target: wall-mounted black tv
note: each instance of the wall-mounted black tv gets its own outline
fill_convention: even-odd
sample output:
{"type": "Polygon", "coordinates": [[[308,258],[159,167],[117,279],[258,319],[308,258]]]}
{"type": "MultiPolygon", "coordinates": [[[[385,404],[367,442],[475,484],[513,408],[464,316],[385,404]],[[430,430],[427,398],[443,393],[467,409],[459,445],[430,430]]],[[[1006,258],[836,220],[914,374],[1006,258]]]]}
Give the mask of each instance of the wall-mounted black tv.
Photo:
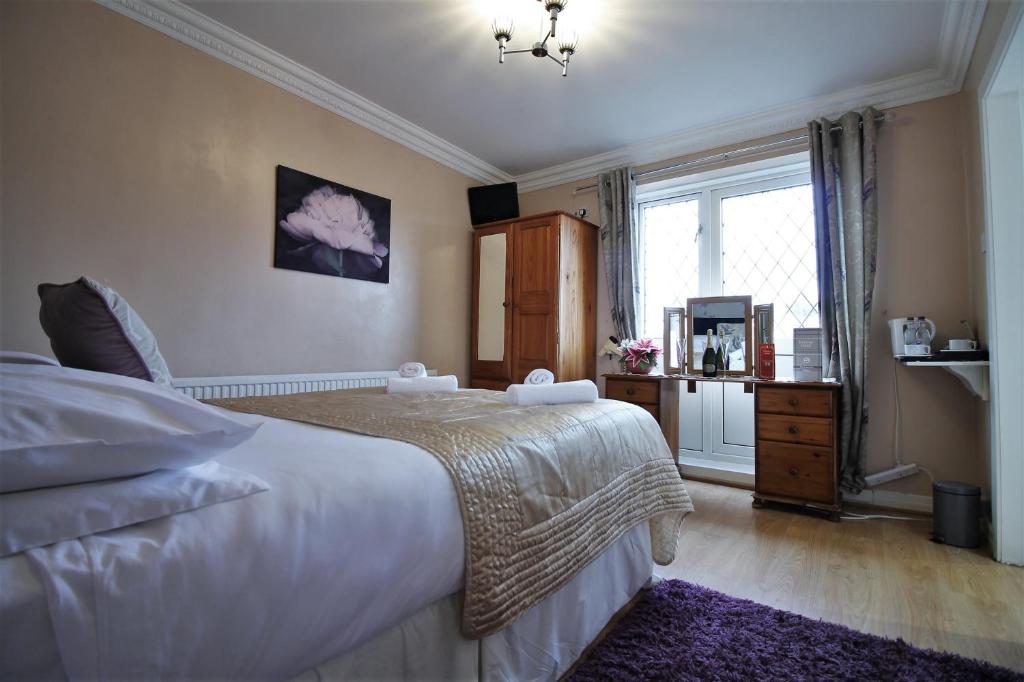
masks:
{"type": "Polygon", "coordinates": [[[468,193],[470,211],[472,224],[476,225],[519,217],[517,182],[500,184],[469,188],[468,193]]]}

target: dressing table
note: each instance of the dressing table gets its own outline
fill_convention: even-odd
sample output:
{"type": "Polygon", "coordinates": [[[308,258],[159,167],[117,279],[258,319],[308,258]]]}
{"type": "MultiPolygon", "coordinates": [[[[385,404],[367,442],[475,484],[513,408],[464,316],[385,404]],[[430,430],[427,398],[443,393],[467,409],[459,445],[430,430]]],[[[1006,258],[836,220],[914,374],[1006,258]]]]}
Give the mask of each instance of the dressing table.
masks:
{"type": "Polygon", "coordinates": [[[742,384],[744,394],[754,393],[754,478],[753,507],[760,508],[768,501],[815,509],[825,513],[833,520],[838,520],[842,505],[838,487],[838,443],[840,388],[839,382],[762,379],[753,376],[749,339],[757,338],[760,343],[771,343],[769,320],[752,329],[750,297],[717,297],[688,300],[686,309],[670,308],[665,311],[666,375],[606,374],[606,397],[636,404],[651,413],[659,423],[678,465],[680,448],[680,410],[682,392],[697,393],[699,382],[742,384]],[[727,346],[735,352],[733,365],[742,369],[721,372],[714,377],[683,373],[677,365],[699,366],[707,329],[717,330],[725,328],[734,341],[727,346]],[[691,340],[682,359],[683,348],[675,349],[671,339],[685,337],[691,340]]]}
{"type": "Polygon", "coordinates": [[[662,375],[605,374],[607,398],[636,404],[651,413],[659,423],[677,464],[680,444],[679,405],[680,390],[695,393],[697,382],[742,383],[745,393],[754,393],[755,429],[755,478],[753,507],[760,508],[768,501],[811,508],[827,513],[830,519],[837,520],[842,507],[838,486],[839,383],[789,380],[765,380],[749,377],[705,377],[685,374],[662,375]]]}

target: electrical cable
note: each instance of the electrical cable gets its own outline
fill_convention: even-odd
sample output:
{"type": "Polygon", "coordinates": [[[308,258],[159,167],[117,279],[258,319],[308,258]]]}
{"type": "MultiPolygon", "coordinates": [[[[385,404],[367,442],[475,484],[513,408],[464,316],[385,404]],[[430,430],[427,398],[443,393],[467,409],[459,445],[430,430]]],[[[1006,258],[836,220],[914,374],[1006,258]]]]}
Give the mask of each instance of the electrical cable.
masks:
{"type": "MultiPolygon", "coordinates": [[[[893,358],[893,382],[895,413],[892,442],[893,456],[895,466],[903,466],[902,455],[902,421],[898,371],[899,362],[893,358]]],[[[872,514],[864,515],[848,512],[839,517],[844,520],[857,521],[863,520],[882,519],[904,521],[929,521],[931,519],[872,514]]],[[[934,484],[935,479],[931,472],[927,469],[918,465],[917,469],[925,473],[934,484]]]]}
{"type": "MultiPolygon", "coordinates": [[[[903,464],[902,457],[902,425],[900,401],[900,394],[898,376],[898,362],[894,357],[893,366],[893,379],[895,402],[895,417],[893,439],[893,448],[895,463],[898,467],[903,464]]],[[[933,484],[936,480],[933,474],[925,467],[917,465],[917,469],[927,475],[933,484]]]]}
{"type": "Polygon", "coordinates": [[[924,518],[906,517],[887,515],[864,515],[851,512],[846,512],[841,518],[845,520],[860,520],[881,519],[885,519],[907,521],[930,521],[930,519],[924,518]]]}
{"type": "Polygon", "coordinates": [[[902,447],[902,428],[901,419],[900,396],[898,376],[898,362],[894,357],[893,362],[893,379],[895,402],[895,417],[893,433],[893,452],[896,466],[903,465],[901,453],[902,447]]]}

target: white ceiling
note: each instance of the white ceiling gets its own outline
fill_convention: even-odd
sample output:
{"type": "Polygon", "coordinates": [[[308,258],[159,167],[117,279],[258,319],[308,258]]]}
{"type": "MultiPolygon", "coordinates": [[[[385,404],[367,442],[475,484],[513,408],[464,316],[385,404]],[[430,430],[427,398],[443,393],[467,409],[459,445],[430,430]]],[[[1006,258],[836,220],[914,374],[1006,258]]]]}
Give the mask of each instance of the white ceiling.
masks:
{"type": "MultiPolygon", "coordinates": [[[[950,49],[970,54],[976,30],[966,38],[970,45],[951,46],[964,27],[950,26],[950,6],[944,0],[696,1],[571,0],[563,16],[567,25],[575,12],[582,43],[565,79],[552,61],[511,54],[501,66],[489,27],[493,0],[355,0],[327,2],[263,0],[187,0],[185,4],[515,177],[682,131],[699,129],[803,101],[819,101],[855,89],[868,95],[886,82],[903,83],[910,74],[940,74],[949,81],[950,49]]],[[[541,9],[535,0],[506,0],[537,19],[526,31],[521,20],[509,48],[526,47],[538,32],[541,9]]],[[[963,20],[978,22],[980,11],[963,20]]]]}

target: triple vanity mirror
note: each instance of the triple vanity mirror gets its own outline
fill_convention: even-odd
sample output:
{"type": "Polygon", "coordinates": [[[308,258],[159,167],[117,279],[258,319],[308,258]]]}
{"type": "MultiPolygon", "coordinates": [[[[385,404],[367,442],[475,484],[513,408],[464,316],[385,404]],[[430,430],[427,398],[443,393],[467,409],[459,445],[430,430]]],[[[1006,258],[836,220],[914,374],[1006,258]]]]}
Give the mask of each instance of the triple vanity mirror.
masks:
{"type": "Polygon", "coordinates": [[[728,376],[749,376],[753,374],[752,344],[752,296],[722,296],[722,297],[688,298],[686,312],[689,359],[689,367],[692,372],[701,367],[703,354],[707,344],[707,332],[711,331],[714,338],[723,340],[726,351],[726,369],[721,373],[728,376]]]}
{"type": "Polygon", "coordinates": [[[664,321],[663,344],[663,365],[665,374],[681,374],[685,372],[686,308],[678,307],[665,307],[663,311],[664,321]]]}

